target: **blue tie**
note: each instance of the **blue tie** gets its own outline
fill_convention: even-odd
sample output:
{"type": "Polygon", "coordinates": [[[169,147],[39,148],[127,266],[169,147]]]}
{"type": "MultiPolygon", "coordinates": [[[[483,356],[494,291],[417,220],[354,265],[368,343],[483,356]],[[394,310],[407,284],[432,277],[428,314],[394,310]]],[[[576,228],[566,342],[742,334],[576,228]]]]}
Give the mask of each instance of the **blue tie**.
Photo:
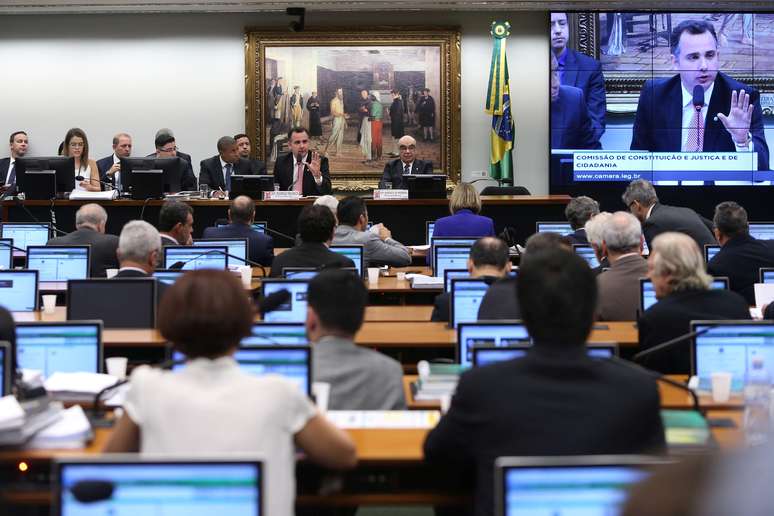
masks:
{"type": "Polygon", "coordinates": [[[225,181],[226,191],[230,191],[231,182],[232,166],[230,163],[227,163],[225,167],[225,181]]]}
{"type": "Polygon", "coordinates": [[[15,162],[10,164],[9,176],[8,177],[7,184],[12,185],[15,183],[15,162]]]}

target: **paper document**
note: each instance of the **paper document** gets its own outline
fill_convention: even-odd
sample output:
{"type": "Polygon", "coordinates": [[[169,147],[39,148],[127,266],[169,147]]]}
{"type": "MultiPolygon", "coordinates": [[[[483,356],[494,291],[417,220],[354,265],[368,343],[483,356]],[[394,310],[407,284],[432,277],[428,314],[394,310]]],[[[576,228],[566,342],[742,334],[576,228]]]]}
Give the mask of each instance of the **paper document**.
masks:
{"type": "Polygon", "coordinates": [[[755,283],[754,286],[755,299],[757,307],[763,307],[763,306],[771,303],[774,298],[774,284],[768,283],[755,283]]]}
{"type": "Polygon", "coordinates": [[[379,428],[390,429],[426,429],[433,428],[440,419],[440,411],[422,411],[413,410],[409,411],[328,411],[325,416],[340,429],[375,429],[379,428]]]}
{"type": "Polygon", "coordinates": [[[63,411],[62,416],[59,420],[35,434],[31,440],[27,443],[27,448],[48,449],[56,448],[65,449],[82,448],[92,435],[92,429],[89,421],[80,405],[75,405],[63,411]]]}
{"type": "Polygon", "coordinates": [[[44,386],[47,391],[52,392],[82,393],[95,395],[105,388],[115,384],[118,380],[116,377],[105,374],[80,372],[76,373],[68,373],[56,372],[44,382],[44,386]]]}
{"type": "Polygon", "coordinates": [[[119,194],[117,190],[113,189],[108,191],[78,191],[74,190],[70,193],[69,200],[113,200],[117,198],[119,194]]]}
{"type": "Polygon", "coordinates": [[[21,427],[23,425],[25,418],[25,413],[21,406],[13,395],[8,395],[0,398],[0,431],[21,427]]]}

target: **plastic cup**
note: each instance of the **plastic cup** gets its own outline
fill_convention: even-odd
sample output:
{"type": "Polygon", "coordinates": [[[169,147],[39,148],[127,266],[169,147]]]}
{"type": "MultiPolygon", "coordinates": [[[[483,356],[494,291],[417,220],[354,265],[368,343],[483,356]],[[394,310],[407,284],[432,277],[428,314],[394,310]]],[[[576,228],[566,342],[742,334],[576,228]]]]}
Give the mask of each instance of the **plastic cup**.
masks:
{"type": "Polygon", "coordinates": [[[711,376],[712,398],[714,402],[718,403],[727,402],[730,397],[732,374],[729,372],[713,372],[711,376]]]}
{"type": "Polygon", "coordinates": [[[330,384],[325,382],[313,382],[312,387],[312,392],[315,398],[316,403],[317,407],[321,412],[327,412],[330,390],[330,384]]]}
{"type": "Polygon", "coordinates": [[[113,376],[119,379],[119,380],[123,380],[126,376],[127,367],[128,361],[128,357],[112,357],[105,359],[107,372],[108,375],[113,376]]]}
{"type": "Polygon", "coordinates": [[[378,283],[380,273],[380,269],[377,267],[369,267],[368,270],[368,277],[369,283],[374,284],[378,283]]]}
{"type": "Polygon", "coordinates": [[[111,269],[106,269],[106,276],[108,279],[111,278],[115,277],[117,274],[119,269],[113,268],[109,268],[111,269]]]}
{"type": "Polygon", "coordinates": [[[56,297],[55,293],[54,295],[42,295],[43,307],[43,312],[46,314],[52,314],[55,312],[56,302],[56,297]]]}
{"type": "Polygon", "coordinates": [[[243,287],[247,289],[251,288],[252,282],[252,267],[248,265],[243,265],[245,266],[240,266],[240,270],[243,287]]]}

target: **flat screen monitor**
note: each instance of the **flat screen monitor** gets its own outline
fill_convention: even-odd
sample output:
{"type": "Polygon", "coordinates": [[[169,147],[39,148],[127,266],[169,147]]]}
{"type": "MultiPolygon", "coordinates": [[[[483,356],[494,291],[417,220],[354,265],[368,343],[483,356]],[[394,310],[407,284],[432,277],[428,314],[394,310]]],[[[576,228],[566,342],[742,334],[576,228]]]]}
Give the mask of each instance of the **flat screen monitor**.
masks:
{"type": "Polygon", "coordinates": [[[569,222],[536,222],[536,233],[554,233],[559,234],[563,236],[568,235],[574,232],[569,222]]]}
{"type": "Polygon", "coordinates": [[[40,283],[51,282],[63,282],[75,279],[84,279],[89,277],[90,246],[27,246],[27,269],[39,270],[39,279],[40,283]]]}
{"type": "Polygon", "coordinates": [[[759,271],[760,279],[759,283],[774,283],[774,268],[760,268],[759,271]]]}
{"type": "MultiPolygon", "coordinates": [[[[640,307],[641,313],[657,303],[656,293],[652,283],[649,279],[644,278],[640,278],[640,307]]],[[[715,290],[729,290],[729,279],[726,277],[714,277],[711,282],[710,289],[715,290]]]]}
{"type": "MultiPolygon", "coordinates": [[[[520,346],[498,347],[476,347],[472,348],[472,364],[474,367],[487,365],[523,357],[529,349],[529,345],[518,345],[520,346]]],[[[618,348],[616,344],[602,345],[587,345],[587,352],[589,357],[603,359],[618,356],[618,348]]]]}
{"type": "Polygon", "coordinates": [[[647,479],[658,464],[663,464],[666,460],[643,456],[597,456],[548,457],[500,457],[495,462],[495,512],[496,516],[563,515],[616,516],[620,515],[630,490],[634,485],[647,479]]]}
{"type": "Polygon", "coordinates": [[[10,311],[30,312],[38,309],[38,270],[4,270],[0,272],[0,306],[10,311]]]}
{"type": "Polygon", "coordinates": [[[530,338],[525,325],[518,321],[507,321],[485,322],[478,322],[460,323],[457,327],[457,347],[456,352],[457,362],[468,367],[472,364],[472,347],[502,347],[519,346],[530,343],[530,338]]]}
{"type": "Polygon", "coordinates": [[[409,195],[409,199],[446,199],[446,184],[447,176],[440,174],[411,174],[403,177],[406,181],[409,195]]]}
{"type": "Polygon", "coordinates": [[[98,319],[103,321],[105,328],[154,328],[156,324],[156,301],[157,281],[152,278],[114,278],[106,279],[70,280],[67,285],[67,320],[98,319]],[[120,306],[115,303],[116,299],[121,300],[120,306]]]}
{"type": "Polygon", "coordinates": [[[133,199],[161,198],[166,193],[180,192],[181,188],[183,165],[181,158],[177,157],[164,158],[148,157],[139,157],[137,158],[120,158],[121,178],[125,191],[129,191],[133,199]]]}
{"type": "Polygon", "coordinates": [[[171,285],[175,283],[185,272],[185,270],[179,269],[155,269],[153,275],[156,279],[167,285],[171,285]]]}
{"type": "Polygon", "coordinates": [[[600,265],[594,250],[591,245],[575,244],[577,245],[573,245],[574,252],[585,260],[592,269],[596,268],[600,265]]]}
{"type": "Polygon", "coordinates": [[[13,375],[11,356],[12,352],[11,344],[8,342],[0,342],[0,397],[5,396],[11,393],[11,387],[13,375]]]}
{"type": "Polygon", "coordinates": [[[241,341],[241,345],[249,347],[260,346],[289,345],[287,346],[307,345],[309,340],[306,334],[305,324],[302,322],[296,323],[262,322],[253,323],[251,336],[246,337],[241,341]]]}
{"type": "Polygon", "coordinates": [[[730,372],[732,376],[732,391],[742,391],[754,358],[763,357],[765,367],[770,367],[774,362],[774,321],[691,321],[691,332],[705,332],[694,336],[692,344],[692,373],[698,377],[700,390],[711,391],[711,373],[716,372],[730,372]]]}
{"type": "Polygon", "coordinates": [[[425,222],[426,226],[426,242],[425,240],[426,245],[430,245],[432,242],[432,240],[434,232],[435,221],[427,221],[425,222]]]}
{"type": "Polygon", "coordinates": [[[42,371],[44,377],[49,378],[53,373],[60,372],[68,373],[77,372],[102,373],[102,322],[81,320],[77,321],[52,323],[48,322],[18,322],[16,328],[17,368],[42,371]]]}
{"type": "Polygon", "coordinates": [[[459,269],[467,267],[467,261],[470,253],[471,245],[455,245],[439,244],[434,247],[433,266],[433,275],[440,278],[444,277],[445,270],[450,269],[459,269]]]}
{"type": "Polygon", "coordinates": [[[250,259],[249,255],[248,238],[229,238],[227,239],[199,239],[193,240],[193,247],[200,247],[226,246],[228,253],[238,258],[227,257],[227,264],[230,266],[239,266],[246,265],[245,259],[250,259]]]}
{"type": "Polygon", "coordinates": [[[264,516],[263,463],[249,457],[222,459],[216,458],[198,459],[125,455],[104,455],[99,457],[58,459],[54,465],[55,485],[54,516],[142,514],[203,516],[236,514],[254,516],[264,516]]]}
{"type": "Polygon", "coordinates": [[[705,263],[709,263],[720,250],[722,246],[716,245],[704,244],[705,263]]]}
{"type": "Polygon", "coordinates": [[[354,263],[358,273],[362,278],[365,271],[365,264],[364,249],[362,245],[333,245],[328,248],[332,251],[351,259],[354,263]]]}
{"type": "Polygon", "coordinates": [[[479,279],[463,278],[461,279],[453,279],[451,283],[450,298],[450,326],[456,328],[462,322],[475,322],[478,318],[478,313],[481,302],[490,285],[486,281],[479,279]]]}
{"type": "Polygon", "coordinates": [[[464,245],[471,246],[481,237],[432,237],[430,244],[431,246],[430,251],[430,255],[431,259],[434,255],[436,245],[464,245]]]}
{"type": "MultiPolygon", "coordinates": [[[[25,249],[29,246],[42,246],[46,244],[50,238],[51,228],[50,223],[28,223],[7,222],[0,224],[0,236],[5,239],[12,239],[14,247],[21,249],[25,249]]],[[[26,251],[14,250],[14,257],[21,257],[26,256],[26,251]]]]}
{"type": "Polygon", "coordinates": [[[54,198],[59,195],[71,192],[75,186],[75,170],[73,157],[54,156],[56,157],[25,157],[16,159],[15,166],[17,190],[24,193],[27,199],[46,200],[54,198]]]}
{"type": "MultiPolygon", "coordinates": [[[[451,281],[454,279],[460,279],[469,278],[470,274],[467,269],[446,269],[444,272],[444,291],[449,292],[451,288],[451,281]]],[[[507,275],[508,278],[516,278],[518,275],[518,268],[513,268],[507,275]]]]}
{"type": "Polygon", "coordinates": [[[5,270],[13,268],[13,257],[14,253],[13,244],[13,239],[9,238],[0,238],[0,270],[5,270]]]}
{"type": "Polygon", "coordinates": [[[314,277],[319,273],[319,268],[297,267],[284,267],[282,270],[282,277],[285,279],[297,279],[310,280],[314,277]]]}
{"type": "MultiPolygon", "coordinates": [[[[266,232],[267,222],[265,221],[254,221],[251,225],[252,230],[256,231],[262,234],[266,232]]],[[[227,222],[218,222],[215,227],[224,227],[230,224],[227,222]]]]}
{"type": "Polygon", "coordinates": [[[307,306],[307,292],[309,281],[305,280],[269,279],[263,279],[261,286],[261,290],[263,298],[273,293],[283,290],[288,290],[290,294],[289,300],[272,311],[268,312],[263,315],[263,320],[270,322],[303,322],[306,320],[307,306]]]}
{"type": "Polygon", "coordinates": [[[275,180],[273,175],[231,175],[231,188],[229,192],[229,198],[233,199],[241,195],[244,195],[257,200],[262,200],[263,196],[263,192],[274,191],[274,184],[275,180]]]}
{"type": "Polygon", "coordinates": [[[774,222],[749,222],[749,231],[750,235],[759,240],[774,240],[774,222]]]}
{"type": "Polygon", "coordinates": [[[163,247],[164,258],[163,261],[165,269],[174,269],[181,268],[185,270],[214,269],[227,269],[228,265],[228,258],[226,254],[228,251],[228,247],[224,245],[220,246],[212,245],[205,246],[202,245],[198,246],[167,246],[163,247]]]}

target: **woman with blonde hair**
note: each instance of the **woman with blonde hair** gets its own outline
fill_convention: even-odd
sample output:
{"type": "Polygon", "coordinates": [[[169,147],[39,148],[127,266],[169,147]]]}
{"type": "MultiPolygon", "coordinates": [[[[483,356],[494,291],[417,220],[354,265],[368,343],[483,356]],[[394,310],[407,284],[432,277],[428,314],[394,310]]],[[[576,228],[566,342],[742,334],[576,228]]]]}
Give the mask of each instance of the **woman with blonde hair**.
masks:
{"type": "Polygon", "coordinates": [[[474,237],[495,236],[493,220],[488,217],[480,215],[482,203],[479,195],[471,183],[460,182],[453,191],[449,201],[449,207],[452,215],[436,220],[433,237],[474,237]]]}
{"type": "Polygon", "coordinates": [[[66,134],[63,144],[62,155],[74,158],[75,166],[75,177],[82,176],[83,180],[75,179],[74,190],[99,191],[101,190],[99,179],[99,171],[95,160],[89,158],[89,149],[88,140],[84,131],[79,128],[71,128],[66,134]]]}

